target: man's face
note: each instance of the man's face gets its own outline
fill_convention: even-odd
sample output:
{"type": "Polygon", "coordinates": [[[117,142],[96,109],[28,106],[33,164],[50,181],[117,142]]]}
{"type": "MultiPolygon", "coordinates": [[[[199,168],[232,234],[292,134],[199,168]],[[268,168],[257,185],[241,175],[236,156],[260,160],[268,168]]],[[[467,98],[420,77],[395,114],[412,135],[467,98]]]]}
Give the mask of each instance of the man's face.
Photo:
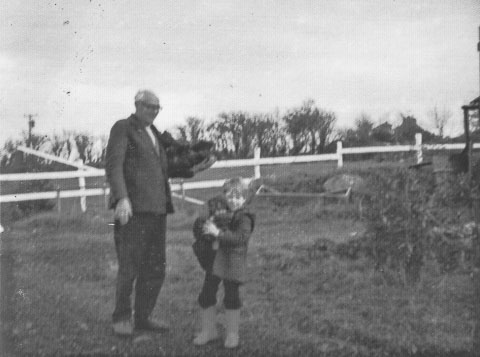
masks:
{"type": "Polygon", "coordinates": [[[160,105],[159,100],[156,96],[150,95],[152,96],[147,96],[141,101],[135,103],[136,107],[136,111],[135,114],[146,126],[151,125],[157,116],[160,110],[162,109],[160,105]]]}

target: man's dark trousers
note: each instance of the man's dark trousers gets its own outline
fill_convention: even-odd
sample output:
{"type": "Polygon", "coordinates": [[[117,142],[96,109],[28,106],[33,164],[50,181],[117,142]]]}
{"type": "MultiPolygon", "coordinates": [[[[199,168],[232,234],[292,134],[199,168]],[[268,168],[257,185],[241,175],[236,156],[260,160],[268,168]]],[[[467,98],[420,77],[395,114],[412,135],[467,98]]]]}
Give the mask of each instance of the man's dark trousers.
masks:
{"type": "Polygon", "coordinates": [[[130,319],[132,311],[130,298],[135,280],[135,304],[134,308],[136,321],[147,319],[153,310],[165,277],[166,253],[165,255],[166,219],[166,214],[138,213],[132,216],[126,225],[121,226],[119,222],[115,222],[114,237],[119,266],[116,287],[116,304],[112,318],[114,323],[130,319]]]}

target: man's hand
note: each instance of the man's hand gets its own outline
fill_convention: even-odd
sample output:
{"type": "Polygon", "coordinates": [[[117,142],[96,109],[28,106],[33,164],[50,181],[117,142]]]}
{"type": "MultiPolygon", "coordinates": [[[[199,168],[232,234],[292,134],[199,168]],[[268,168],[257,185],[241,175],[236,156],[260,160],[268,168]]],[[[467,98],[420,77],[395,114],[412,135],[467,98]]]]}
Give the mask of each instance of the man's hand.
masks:
{"type": "Polygon", "coordinates": [[[197,164],[192,167],[192,172],[195,174],[199,172],[203,171],[211,167],[217,160],[215,156],[213,155],[208,155],[204,160],[197,164]]]}
{"type": "Polygon", "coordinates": [[[129,219],[132,215],[132,210],[130,200],[127,198],[123,198],[118,201],[114,213],[114,218],[119,221],[121,225],[125,225],[128,221],[129,219]]]}

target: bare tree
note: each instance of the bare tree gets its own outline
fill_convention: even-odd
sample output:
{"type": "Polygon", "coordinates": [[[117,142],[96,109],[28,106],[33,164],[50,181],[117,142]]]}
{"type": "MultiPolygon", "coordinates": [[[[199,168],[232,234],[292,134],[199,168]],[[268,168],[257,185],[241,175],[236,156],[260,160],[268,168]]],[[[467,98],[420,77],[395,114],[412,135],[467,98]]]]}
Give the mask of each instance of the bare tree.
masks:
{"type": "Polygon", "coordinates": [[[293,143],[292,154],[298,154],[302,152],[310,152],[311,154],[324,152],[325,148],[332,133],[336,118],[335,114],[316,107],[313,99],[309,99],[304,102],[300,108],[295,108],[288,112],[283,118],[286,125],[286,130],[293,143]]]}
{"type": "Polygon", "coordinates": [[[206,131],[208,138],[214,142],[216,147],[216,150],[224,154],[228,154],[230,148],[232,144],[231,135],[228,128],[223,121],[216,120],[207,126],[206,131]]]}
{"type": "Polygon", "coordinates": [[[260,148],[261,152],[263,156],[276,156],[280,150],[280,138],[283,134],[280,127],[278,119],[273,115],[268,113],[266,114],[254,114],[252,117],[253,127],[256,143],[260,148]]]}
{"type": "Polygon", "coordinates": [[[221,113],[217,116],[219,120],[212,125],[210,125],[208,129],[217,140],[223,140],[227,138],[229,139],[228,146],[233,146],[234,157],[239,158],[246,158],[252,149],[252,144],[255,134],[253,121],[248,113],[242,112],[231,112],[229,113],[221,113]]]}
{"type": "Polygon", "coordinates": [[[185,125],[179,125],[175,128],[178,130],[180,137],[179,139],[183,141],[188,141],[192,144],[196,143],[203,138],[205,130],[204,127],[204,121],[196,117],[187,117],[185,125]]]}
{"type": "Polygon", "coordinates": [[[432,110],[428,112],[428,115],[432,121],[432,122],[440,137],[443,137],[444,133],[444,129],[448,121],[451,117],[452,116],[452,112],[444,107],[442,110],[439,110],[436,104],[432,110]]]}

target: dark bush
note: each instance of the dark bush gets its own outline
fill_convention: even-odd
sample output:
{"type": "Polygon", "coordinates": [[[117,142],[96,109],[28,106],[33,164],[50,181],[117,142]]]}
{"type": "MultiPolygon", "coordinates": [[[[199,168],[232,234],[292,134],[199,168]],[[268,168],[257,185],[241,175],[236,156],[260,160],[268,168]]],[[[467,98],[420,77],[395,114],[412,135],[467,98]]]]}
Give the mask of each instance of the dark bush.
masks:
{"type": "MultiPolygon", "coordinates": [[[[65,165],[56,163],[46,163],[45,160],[29,155],[25,155],[19,151],[14,152],[9,160],[2,163],[1,172],[6,174],[13,173],[27,173],[51,171],[60,170],[64,170],[65,165]]],[[[2,204],[2,222],[13,221],[30,215],[38,212],[51,210],[55,206],[55,202],[51,200],[36,200],[32,201],[23,201],[6,204],[2,204]]],[[[54,191],[53,184],[48,180],[34,180],[32,181],[24,181],[6,182],[1,186],[2,195],[7,194],[43,192],[48,191],[54,191]]]]}
{"type": "Polygon", "coordinates": [[[378,268],[385,266],[396,269],[403,268],[406,284],[413,284],[419,280],[421,268],[425,259],[434,258],[444,272],[466,267],[471,259],[471,244],[473,233],[468,234],[464,233],[466,224],[471,220],[470,201],[470,188],[466,176],[450,174],[439,176],[429,167],[413,169],[397,168],[375,170],[368,175],[367,184],[369,191],[365,199],[366,205],[365,216],[367,229],[365,239],[367,253],[374,261],[378,268]]]}
{"type": "Polygon", "coordinates": [[[367,248],[377,267],[385,265],[395,268],[403,268],[405,273],[405,282],[414,283],[419,280],[421,268],[425,254],[429,248],[429,243],[426,238],[427,228],[426,224],[429,205],[433,196],[435,187],[433,171],[424,169],[393,168],[377,170],[369,175],[366,186],[370,189],[366,201],[365,217],[367,224],[367,248]]]}
{"type": "MultiPolygon", "coordinates": [[[[32,201],[25,201],[18,204],[19,209],[27,215],[35,212],[51,210],[55,205],[54,201],[50,200],[36,200],[32,201]]],[[[34,192],[55,191],[52,183],[46,180],[42,180],[40,181],[33,181],[22,184],[23,188],[22,192],[28,193],[30,192],[34,192]]]]}
{"type": "MultiPolygon", "coordinates": [[[[3,210],[2,214],[6,214],[10,217],[4,217],[10,220],[17,220],[40,212],[52,210],[55,206],[55,202],[52,200],[34,200],[30,201],[23,201],[10,205],[8,210],[3,210]]],[[[18,183],[15,192],[28,193],[50,191],[54,191],[53,185],[47,180],[39,180],[37,181],[27,181],[18,183]]]]}

